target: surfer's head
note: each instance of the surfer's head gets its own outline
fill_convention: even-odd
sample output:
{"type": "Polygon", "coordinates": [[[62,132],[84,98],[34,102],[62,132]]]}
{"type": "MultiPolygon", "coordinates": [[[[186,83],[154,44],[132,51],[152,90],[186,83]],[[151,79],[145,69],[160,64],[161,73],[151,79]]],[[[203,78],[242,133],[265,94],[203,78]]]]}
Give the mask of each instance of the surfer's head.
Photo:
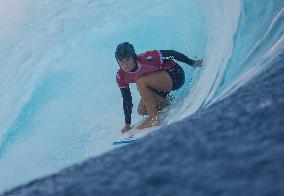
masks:
{"type": "Polygon", "coordinates": [[[119,44],[116,49],[115,56],[115,57],[117,61],[125,59],[125,58],[134,57],[136,56],[137,57],[135,50],[132,44],[128,42],[124,42],[124,43],[119,44]]]}
{"type": "Polygon", "coordinates": [[[124,43],[119,44],[116,49],[115,53],[115,57],[120,66],[125,72],[129,72],[133,70],[136,66],[137,62],[137,55],[134,48],[132,44],[128,42],[124,42],[124,43]]]}

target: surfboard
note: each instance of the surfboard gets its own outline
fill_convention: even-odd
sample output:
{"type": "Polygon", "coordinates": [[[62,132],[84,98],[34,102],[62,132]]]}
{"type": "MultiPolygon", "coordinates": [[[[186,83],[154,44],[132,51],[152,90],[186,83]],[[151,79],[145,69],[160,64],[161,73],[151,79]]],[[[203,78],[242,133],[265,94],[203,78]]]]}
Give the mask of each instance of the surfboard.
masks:
{"type": "Polygon", "coordinates": [[[135,141],[135,139],[133,138],[124,138],[120,140],[113,141],[113,145],[118,145],[129,144],[135,141]]]}
{"type": "Polygon", "coordinates": [[[162,126],[163,122],[167,115],[168,111],[168,107],[163,110],[164,111],[159,112],[159,118],[161,122],[161,125],[143,129],[138,129],[138,126],[147,118],[143,118],[138,122],[134,124],[132,129],[122,134],[116,139],[113,141],[113,145],[117,146],[122,145],[133,143],[138,139],[139,139],[158,129],[162,126]]]}
{"type": "Polygon", "coordinates": [[[141,130],[136,128],[132,129],[127,132],[122,134],[119,138],[113,141],[113,145],[117,146],[119,145],[123,145],[133,143],[137,140],[147,135],[160,128],[160,126],[156,126],[154,127],[146,128],[141,130]]]}
{"type": "Polygon", "coordinates": [[[131,130],[127,132],[122,134],[119,138],[113,141],[113,145],[120,145],[129,144],[135,142],[135,141],[137,138],[135,137],[135,133],[132,132],[135,130],[131,130]]]}

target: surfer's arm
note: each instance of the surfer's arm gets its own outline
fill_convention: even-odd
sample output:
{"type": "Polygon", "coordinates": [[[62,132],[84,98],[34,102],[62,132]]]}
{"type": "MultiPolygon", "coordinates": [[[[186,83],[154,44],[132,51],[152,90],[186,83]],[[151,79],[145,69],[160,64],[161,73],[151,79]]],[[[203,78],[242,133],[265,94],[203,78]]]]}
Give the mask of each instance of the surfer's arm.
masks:
{"type": "Polygon", "coordinates": [[[185,63],[194,67],[196,67],[200,66],[203,62],[203,60],[202,59],[198,60],[195,60],[197,61],[191,59],[185,55],[181,53],[174,50],[160,50],[161,54],[162,54],[162,58],[167,59],[172,59],[185,63]]]}
{"type": "Polygon", "coordinates": [[[126,125],[130,125],[131,123],[131,116],[133,104],[132,102],[132,98],[129,86],[125,87],[127,88],[120,88],[121,93],[123,98],[123,107],[125,118],[125,123],[126,125]]]}

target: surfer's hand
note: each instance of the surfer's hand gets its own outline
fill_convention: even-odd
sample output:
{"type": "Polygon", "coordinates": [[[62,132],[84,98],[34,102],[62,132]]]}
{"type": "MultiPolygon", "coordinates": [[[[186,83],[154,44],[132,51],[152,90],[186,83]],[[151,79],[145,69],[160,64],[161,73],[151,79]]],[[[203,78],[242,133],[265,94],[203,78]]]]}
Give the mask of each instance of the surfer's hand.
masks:
{"type": "Polygon", "coordinates": [[[131,125],[130,124],[126,124],[122,130],[121,129],[121,133],[124,133],[132,129],[131,125]]]}
{"type": "Polygon", "coordinates": [[[200,59],[196,60],[192,66],[195,68],[197,67],[201,67],[203,63],[203,59],[200,59]]]}

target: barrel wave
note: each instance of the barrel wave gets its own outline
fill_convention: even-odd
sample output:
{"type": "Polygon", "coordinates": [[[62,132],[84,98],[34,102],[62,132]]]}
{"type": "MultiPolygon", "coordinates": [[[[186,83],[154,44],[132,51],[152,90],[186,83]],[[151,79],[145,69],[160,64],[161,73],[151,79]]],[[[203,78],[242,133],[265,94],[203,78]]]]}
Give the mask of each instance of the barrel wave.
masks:
{"type": "MultiPolygon", "coordinates": [[[[181,64],[186,73],[186,83],[183,88],[173,93],[176,98],[163,125],[168,126],[216,103],[220,103],[239,88],[263,72],[283,52],[284,40],[284,1],[280,0],[269,1],[239,0],[230,1],[220,0],[211,1],[207,0],[195,1],[145,0],[139,3],[129,0],[122,1],[108,0],[103,1],[97,0],[46,0],[40,1],[26,0],[21,11],[17,11],[11,18],[18,16],[16,21],[0,21],[4,28],[0,34],[0,81],[0,193],[36,178],[56,172],[61,169],[89,158],[113,150],[112,142],[120,133],[124,120],[121,95],[115,81],[115,76],[118,66],[114,56],[114,51],[117,44],[128,40],[134,45],[138,53],[153,49],[173,49],[181,52],[194,59],[204,58],[204,66],[194,69],[185,64],[181,64]]],[[[134,103],[134,111],[139,101],[139,97],[136,87],[130,85],[134,103]]],[[[132,117],[134,122],[141,119],[135,112],[132,117]]],[[[13,9],[17,5],[10,4],[13,9]]]]}

